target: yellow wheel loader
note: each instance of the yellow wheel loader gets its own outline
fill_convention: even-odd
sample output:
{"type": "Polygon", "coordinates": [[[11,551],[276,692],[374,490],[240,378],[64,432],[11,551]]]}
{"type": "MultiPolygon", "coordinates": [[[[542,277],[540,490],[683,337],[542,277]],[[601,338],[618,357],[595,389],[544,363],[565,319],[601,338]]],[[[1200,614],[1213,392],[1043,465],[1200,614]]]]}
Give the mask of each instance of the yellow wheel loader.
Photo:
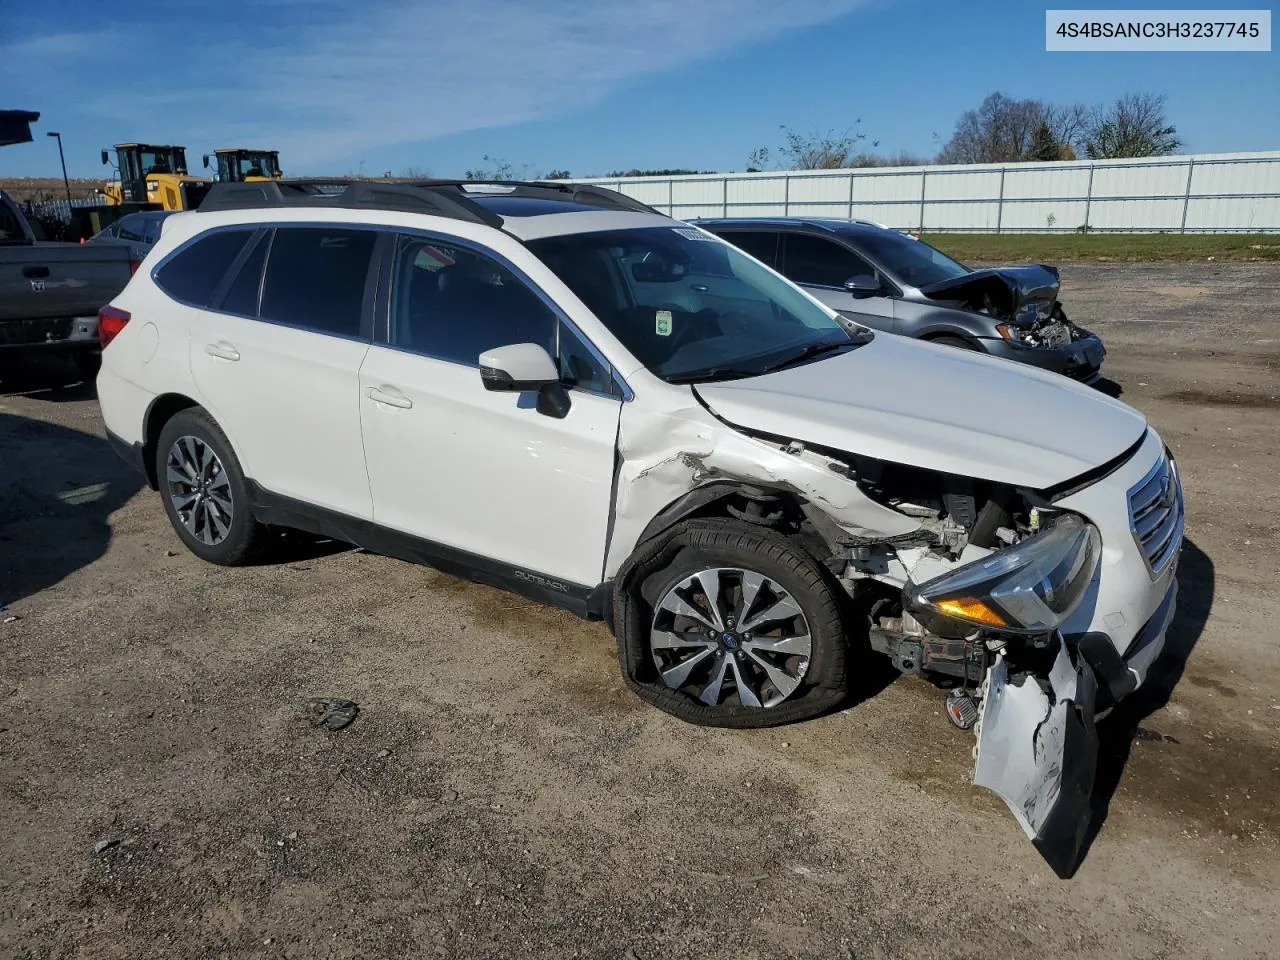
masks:
{"type": "MultiPolygon", "coordinates": [[[[240,148],[224,148],[215,151],[217,173],[216,178],[219,182],[261,181],[282,179],[282,173],[280,169],[278,151],[272,150],[255,150],[240,148]]],[[[203,162],[206,169],[210,167],[210,155],[204,155],[203,162]]]]}
{"type": "MultiPolygon", "coordinates": [[[[195,209],[208,191],[211,181],[188,174],[184,146],[126,143],[115,145],[116,166],[119,179],[106,184],[103,191],[109,205],[175,211],[195,209]]],[[[110,164],[110,151],[102,150],[101,157],[104,165],[110,164]]]]}

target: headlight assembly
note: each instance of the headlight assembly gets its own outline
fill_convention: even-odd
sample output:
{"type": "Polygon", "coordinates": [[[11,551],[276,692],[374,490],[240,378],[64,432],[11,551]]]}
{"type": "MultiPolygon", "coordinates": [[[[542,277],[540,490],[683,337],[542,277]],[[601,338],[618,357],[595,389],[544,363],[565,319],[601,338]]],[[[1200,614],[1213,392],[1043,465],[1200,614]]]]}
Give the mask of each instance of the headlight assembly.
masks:
{"type": "Polygon", "coordinates": [[[1047,531],[923,583],[910,585],[904,593],[905,606],[924,621],[940,617],[1002,632],[1022,634],[1041,634],[1057,629],[1078,606],[1099,564],[1101,541],[1097,529],[1074,515],[1065,515],[1047,531]]]}

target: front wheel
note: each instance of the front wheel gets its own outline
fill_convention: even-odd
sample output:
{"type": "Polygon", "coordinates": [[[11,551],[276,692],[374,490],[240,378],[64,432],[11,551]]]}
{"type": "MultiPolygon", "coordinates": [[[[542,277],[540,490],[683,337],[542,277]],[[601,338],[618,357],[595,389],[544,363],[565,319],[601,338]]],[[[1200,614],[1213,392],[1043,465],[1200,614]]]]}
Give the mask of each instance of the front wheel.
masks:
{"type": "Polygon", "coordinates": [[[628,684],[644,699],[670,714],[694,723],[732,727],[765,727],[812,717],[841,703],[847,694],[846,656],[847,648],[840,589],[817,561],[783,536],[764,528],[734,521],[704,520],[684,524],[654,556],[643,558],[627,576],[615,618],[622,663],[628,684]]]}
{"type": "Polygon", "coordinates": [[[940,345],[947,346],[963,350],[974,351],[979,350],[973,343],[958,336],[945,335],[936,337],[930,339],[929,342],[940,345]]]}

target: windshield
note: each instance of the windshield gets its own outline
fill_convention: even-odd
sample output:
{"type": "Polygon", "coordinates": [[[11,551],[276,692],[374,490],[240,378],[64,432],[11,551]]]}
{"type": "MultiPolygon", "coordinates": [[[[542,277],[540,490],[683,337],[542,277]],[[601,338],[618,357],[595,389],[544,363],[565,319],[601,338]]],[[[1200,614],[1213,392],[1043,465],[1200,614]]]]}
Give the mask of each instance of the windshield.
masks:
{"type": "Polygon", "coordinates": [[[671,383],[752,376],[821,355],[857,346],[863,340],[850,336],[844,326],[791,285],[733,247],[693,227],[673,226],[567,235],[532,241],[528,245],[650,371],[671,383]]]}
{"type": "Polygon", "coordinates": [[[241,151],[234,154],[223,154],[219,156],[220,179],[226,180],[241,181],[247,178],[273,178],[279,175],[277,156],[274,152],[241,151]]]}
{"type": "Polygon", "coordinates": [[[858,234],[854,241],[895,278],[914,287],[923,287],[930,284],[966,275],[972,271],[926,243],[893,231],[858,234]]]}
{"type": "Polygon", "coordinates": [[[142,175],[172,173],[186,173],[185,151],[181,148],[160,148],[140,147],[139,152],[139,159],[142,175]]]}

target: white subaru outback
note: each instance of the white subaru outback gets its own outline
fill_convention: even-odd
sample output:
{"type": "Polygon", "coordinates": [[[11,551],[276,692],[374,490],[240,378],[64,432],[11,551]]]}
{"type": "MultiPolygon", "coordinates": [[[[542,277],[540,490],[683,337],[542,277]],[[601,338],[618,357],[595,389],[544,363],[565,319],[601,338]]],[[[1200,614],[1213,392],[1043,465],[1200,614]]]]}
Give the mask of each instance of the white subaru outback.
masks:
{"type": "Polygon", "coordinates": [[[1086,827],[1095,761],[1094,710],[1140,686],[1161,649],[1174,606],[1184,510],[1174,460],[1139,412],[1062,377],[996,359],[858,328],[732,245],[611,191],[568,184],[288,182],[216,184],[198,212],[172,216],[138,274],[99,317],[104,353],[97,389],[110,439],[158,488],[176,533],[195,554],[217,564],[240,564],[263,547],[268,527],[300,528],[510,589],[608,623],[616,636],[626,683],[647,702],[691,722],[750,728],[798,720],[838,707],[868,650],[948,687],[947,711],[960,726],[979,726],[975,781],[1001,794],[1049,862],[1062,874],[1073,870],[1086,827]]]}

